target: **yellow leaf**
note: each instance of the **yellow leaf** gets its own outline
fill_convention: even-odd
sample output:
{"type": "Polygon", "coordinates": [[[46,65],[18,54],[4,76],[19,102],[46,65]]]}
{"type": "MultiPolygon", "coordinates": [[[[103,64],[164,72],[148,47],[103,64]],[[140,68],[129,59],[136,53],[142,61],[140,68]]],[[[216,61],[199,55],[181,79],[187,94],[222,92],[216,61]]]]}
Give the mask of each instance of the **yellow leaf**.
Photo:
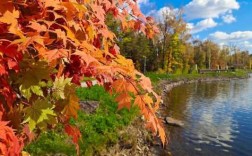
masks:
{"type": "Polygon", "coordinates": [[[117,55],[116,57],[117,58],[113,60],[115,61],[113,64],[114,67],[119,67],[117,68],[123,69],[126,74],[131,76],[134,77],[135,73],[134,75],[135,70],[134,65],[132,60],[128,59],[127,59],[121,55],[117,55]]]}
{"type": "Polygon", "coordinates": [[[95,31],[94,30],[92,25],[88,25],[86,29],[87,33],[88,33],[88,37],[91,42],[93,41],[96,35],[95,31]]]}
{"type": "Polygon", "coordinates": [[[28,152],[24,151],[23,150],[21,154],[23,155],[21,156],[30,156],[30,154],[28,152]]]}
{"type": "Polygon", "coordinates": [[[144,97],[145,104],[146,103],[149,105],[151,105],[153,102],[152,98],[147,94],[145,94],[144,97]]]}
{"type": "Polygon", "coordinates": [[[0,17],[0,22],[8,24],[17,24],[17,19],[19,16],[19,11],[15,10],[12,11],[14,12],[7,11],[4,13],[2,17],[0,17]]]}
{"type": "Polygon", "coordinates": [[[19,11],[15,10],[12,11],[14,12],[7,11],[4,13],[2,17],[0,17],[0,22],[5,23],[9,25],[10,25],[9,30],[10,33],[15,34],[16,34],[16,33],[18,30],[18,23],[17,18],[19,18],[19,11]]]}
{"type": "Polygon", "coordinates": [[[72,30],[67,27],[62,25],[63,28],[64,26],[64,28],[67,32],[67,37],[71,39],[73,41],[78,44],[80,44],[79,40],[76,39],[75,35],[72,31],[72,30]]]}

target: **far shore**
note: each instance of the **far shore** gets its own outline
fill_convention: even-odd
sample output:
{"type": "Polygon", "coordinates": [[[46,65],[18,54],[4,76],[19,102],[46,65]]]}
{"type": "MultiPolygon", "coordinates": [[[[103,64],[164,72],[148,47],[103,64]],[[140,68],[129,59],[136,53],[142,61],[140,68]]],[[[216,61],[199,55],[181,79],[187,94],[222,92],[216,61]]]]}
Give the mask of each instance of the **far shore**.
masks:
{"type": "Polygon", "coordinates": [[[201,74],[197,73],[189,74],[175,74],[159,73],[149,72],[151,73],[146,73],[146,76],[150,78],[154,86],[156,91],[160,94],[162,94],[162,98],[164,96],[163,94],[168,92],[173,88],[180,85],[190,83],[201,82],[220,81],[227,81],[235,79],[246,79],[250,77],[250,75],[251,71],[243,70],[237,70],[233,72],[221,72],[207,73],[201,74]]]}

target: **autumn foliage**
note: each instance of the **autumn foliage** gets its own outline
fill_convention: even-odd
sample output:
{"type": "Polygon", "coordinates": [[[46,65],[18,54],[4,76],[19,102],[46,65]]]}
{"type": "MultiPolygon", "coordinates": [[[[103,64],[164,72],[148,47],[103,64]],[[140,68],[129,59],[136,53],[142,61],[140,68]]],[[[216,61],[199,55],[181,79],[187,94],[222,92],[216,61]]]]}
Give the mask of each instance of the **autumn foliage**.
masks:
{"type": "MultiPolygon", "coordinates": [[[[153,18],[143,16],[135,0],[1,0],[0,3],[0,155],[19,155],[22,151],[23,146],[45,130],[54,128],[57,123],[63,123],[65,132],[72,138],[78,153],[78,140],[81,134],[76,126],[70,124],[69,119],[77,117],[77,113],[79,106],[78,98],[75,93],[75,89],[80,85],[84,77],[90,77],[96,79],[99,85],[104,86],[109,92],[116,92],[119,110],[124,107],[129,108],[133,105],[138,105],[146,121],[146,126],[152,130],[154,134],[159,135],[163,143],[165,142],[165,134],[160,122],[155,113],[159,106],[161,99],[152,89],[150,80],[134,68],[133,62],[120,55],[119,48],[115,43],[116,37],[108,28],[105,23],[106,15],[111,13],[115,19],[120,21],[122,30],[130,29],[144,33],[150,38],[158,31],[152,19],[153,18]]],[[[91,87],[92,81],[86,81],[87,85],[91,87]]]]}

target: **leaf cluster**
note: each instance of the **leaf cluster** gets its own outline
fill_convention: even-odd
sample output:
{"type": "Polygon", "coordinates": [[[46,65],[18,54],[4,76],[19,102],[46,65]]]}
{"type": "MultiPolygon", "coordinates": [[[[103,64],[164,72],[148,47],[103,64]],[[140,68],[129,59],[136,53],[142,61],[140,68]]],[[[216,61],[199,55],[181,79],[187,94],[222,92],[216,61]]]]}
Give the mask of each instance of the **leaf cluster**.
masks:
{"type": "MultiPolygon", "coordinates": [[[[118,95],[119,108],[126,107],[130,108],[131,102],[133,102],[137,96],[143,96],[147,99],[152,98],[153,100],[134,102],[134,105],[140,106],[148,124],[155,134],[159,134],[163,142],[165,142],[165,135],[161,124],[155,114],[156,109],[160,101],[160,97],[153,91],[149,80],[135,69],[132,60],[127,59],[120,54],[119,49],[115,41],[116,35],[110,31],[105,23],[106,18],[106,14],[111,13],[114,19],[119,20],[122,31],[130,29],[141,32],[150,38],[154,36],[158,31],[152,18],[144,16],[137,5],[137,1],[123,0],[116,1],[106,0],[87,0],[83,1],[77,0],[38,0],[34,1],[12,0],[1,0],[0,5],[0,120],[2,122],[10,121],[8,127],[15,125],[16,131],[15,135],[22,144],[31,141],[32,135],[37,136],[43,131],[48,129],[52,129],[58,124],[63,124],[65,132],[71,137],[73,142],[76,146],[77,154],[79,154],[79,149],[78,140],[81,135],[79,129],[74,125],[70,124],[70,118],[77,118],[77,113],[79,109],[79,100],[75,93],[77,86],[81,84],[84,77],[92,78],[97,80],[98,84],[103,86],[110,92],[116,91],[118,95]],[[117,83],[123,86],[121,91],[116,88],[117,83]]],[[[6,150],[2,150],[2,142],[0,139],[0,154],[6,155],[6,150]]],[[[21,154],[22,147],[12,143],[13,148],[18,149],[21,154]]],[[[84,82],[90,87],[93,85],[91,81],[84,82]]]]}

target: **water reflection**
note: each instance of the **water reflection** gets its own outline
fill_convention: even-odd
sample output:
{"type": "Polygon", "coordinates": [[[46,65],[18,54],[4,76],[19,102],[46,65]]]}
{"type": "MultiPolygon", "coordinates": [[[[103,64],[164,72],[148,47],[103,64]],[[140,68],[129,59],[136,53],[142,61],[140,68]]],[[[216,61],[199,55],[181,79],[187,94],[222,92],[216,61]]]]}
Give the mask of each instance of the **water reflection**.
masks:
{"type": "Polygon", "coordinates": [[[252,79],[246,80],[236,80],[220,82],[186,84],[173,89],[168,95],[166,100],[169,104],[169,107],[166,113],[170,116],[185,121],[185,128],[177,128],[169,127],[167,131],[171,132],[170,139],[171,144],[168,146],[174,155],[243,155],[248,156],[252,154],[252,123],[251,125],[252,117],[252,79]]]}

